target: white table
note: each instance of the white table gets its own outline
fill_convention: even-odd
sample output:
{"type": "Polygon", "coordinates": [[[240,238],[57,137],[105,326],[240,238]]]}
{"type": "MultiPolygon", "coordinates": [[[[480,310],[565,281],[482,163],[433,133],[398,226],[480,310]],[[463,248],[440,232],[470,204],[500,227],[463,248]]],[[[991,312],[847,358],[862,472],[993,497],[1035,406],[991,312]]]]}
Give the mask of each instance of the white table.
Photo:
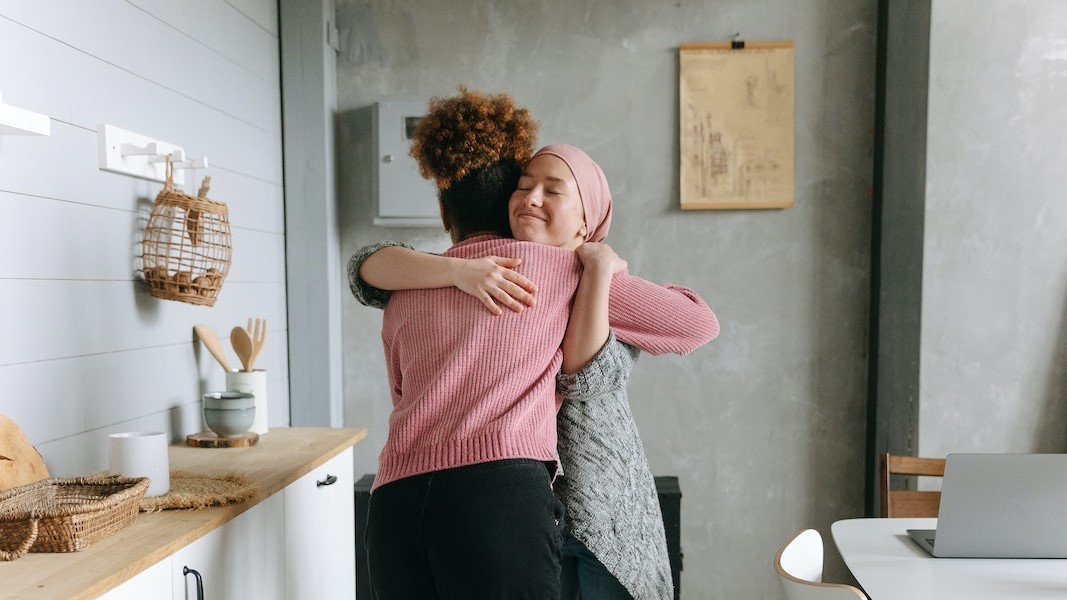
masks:
{"type": "Polygon", "coordinates": [[[913,542],[907,534],[906,529],[936,529],[936,519],[849,519],[835,522],[831,528],[833,539],[846,565],[872,600],[906,599],[911,600],[936,599],[996,600],[1067,599],[1067,559],[967,559],[933,558],[913,542]]]}

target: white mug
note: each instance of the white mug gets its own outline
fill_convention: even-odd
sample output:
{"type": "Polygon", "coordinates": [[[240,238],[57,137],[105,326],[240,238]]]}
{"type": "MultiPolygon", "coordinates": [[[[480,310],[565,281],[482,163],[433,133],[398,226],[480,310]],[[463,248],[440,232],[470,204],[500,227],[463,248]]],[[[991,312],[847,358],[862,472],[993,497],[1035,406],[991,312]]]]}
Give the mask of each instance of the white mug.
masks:
{"type": "Polygon", "coordinates": [[[263,435],[268,433],[268,414],[267,379],[265,370],[258,369],[253,371],[231,371],[226,373],[226,391],[249,393],[255,395],[255,414],[253,424],[248,431],[263,435]]]}
{"type": "Polygon", "coordinates": [[[109,435],[109,470],[112,475],[120,475],[128,477],[150,477],[150,484],[146,493],[146,497],[159,496],[167,493],[170,489],[168,448],[169,444],[168,434],[164,432],[124,432],[109,435]]]}

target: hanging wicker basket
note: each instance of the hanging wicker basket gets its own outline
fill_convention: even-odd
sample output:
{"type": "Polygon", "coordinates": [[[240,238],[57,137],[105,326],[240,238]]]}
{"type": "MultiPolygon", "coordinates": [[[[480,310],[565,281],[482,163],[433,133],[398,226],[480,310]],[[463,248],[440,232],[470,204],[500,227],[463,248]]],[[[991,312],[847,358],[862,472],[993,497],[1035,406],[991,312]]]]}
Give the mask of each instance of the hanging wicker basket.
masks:
{"type": "Polygon", "coordinates": [[[168,156],[165,186],[157,196],[145,229],[142,251],[142,266],[148,293],[155,297],[200,305],[213,306],[229,270],[232,252],[231,236],[227,204],[206,198],[211,178],[206,176],[196,198],[175,189],[173,182],[173,166],[168,156]]]}

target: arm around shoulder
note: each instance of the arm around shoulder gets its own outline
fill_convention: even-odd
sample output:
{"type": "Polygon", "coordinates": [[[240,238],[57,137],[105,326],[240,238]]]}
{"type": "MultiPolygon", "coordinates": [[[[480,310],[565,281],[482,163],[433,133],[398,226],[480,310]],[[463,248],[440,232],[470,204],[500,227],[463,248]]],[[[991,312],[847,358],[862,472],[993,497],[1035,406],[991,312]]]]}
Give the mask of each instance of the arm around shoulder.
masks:
{"type": "Polygon", "coordinates": [[[366,306],[380,309],[385,307],[391,295],[390,289],[376,287],[363,278],[362,273],[363,265],[381,250],[391,248],[398,248],[412,250],[409,246],[396,241],[384,241],[362,247],[349,259],[347,266],[347,273],[350,290],[357,301],[366,306]]]}
{"type": "Polygon", "coordinates": [[[619,339],[654,355],[669,353],[685,355],[716,338],[719,332],[719,324],[716,315],[696,292],[686,287],[671,285],[658,285],[625,272],[615,276],[612,282],[609,309],[610,322],[619,339]]]}
{"type": "Polygon", "coordinates": [[[349,261],[348,270],[350,289],[358,301],[372,307],[383,308],[388,301],[392,291],[455,287],[479,300],[494,314],[502,313],[498,303],[517,312],[532,304],[537,285],[513,269],[520,264],[521,259],[491,256],[475,258],[461,258],[421,252],[399,242],[382,242],[361,248],[349,261]]]}

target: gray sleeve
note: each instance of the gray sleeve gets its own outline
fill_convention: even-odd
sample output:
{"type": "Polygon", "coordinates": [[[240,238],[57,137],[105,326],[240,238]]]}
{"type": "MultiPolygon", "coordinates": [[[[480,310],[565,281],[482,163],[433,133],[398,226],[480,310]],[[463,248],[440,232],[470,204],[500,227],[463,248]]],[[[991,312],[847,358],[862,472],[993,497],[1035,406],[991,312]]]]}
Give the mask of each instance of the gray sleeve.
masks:
{"type": "Polygon", "coordinates": [[[557,391],[564,400],[582,401],[599,397],[608,392],[625,388],[627,384],[633,365],[639,353],[638,349],[617,340],[612,330],[608,339],[592,361],[579,371],[573,374],[559,373],[557,377],[557,391]]]}
{"type": "Polygon", "coordinates": [[[375,308],[384,309],[391,295],[391,291],[380,289],[370,285],[360,278],[359,271],[364,261],[370,256],[379,250],[386,247],[401,247],[412,249],[411,246],[395,241],[385,241],[365,246],[356,252],[348,261],[347,272],[350,290],[355,299],[363,305],[375,308]]]}

